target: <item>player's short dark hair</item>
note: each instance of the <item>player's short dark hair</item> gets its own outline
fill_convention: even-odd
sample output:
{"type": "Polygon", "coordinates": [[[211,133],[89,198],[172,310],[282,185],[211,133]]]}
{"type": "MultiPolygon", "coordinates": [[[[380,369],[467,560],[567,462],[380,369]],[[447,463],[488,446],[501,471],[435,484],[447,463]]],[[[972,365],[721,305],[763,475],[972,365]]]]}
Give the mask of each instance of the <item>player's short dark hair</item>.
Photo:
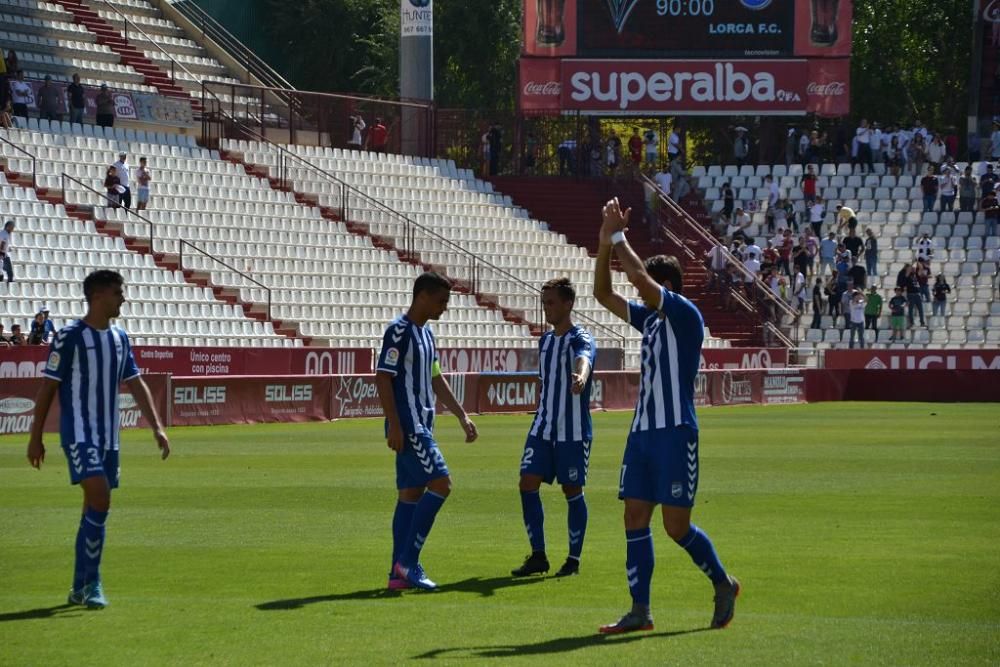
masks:
{"type": "Polygon", "coordinates": [[[647,259],[645,263],[645,270],[652,277],[654,281],[661,285],[669,279],[672,291],[681,295],[683,286],[683,271],[679,262],[676,257],[669,255],[657,255],[647,259]]]}
{"type": "Polygon", "coordinates": [[[451,282],[445,277],[433,271],[429,271],[422,274],[416,279],[413,289],[413,297],[416,298],[421,292],[431,292],[441,290],[451,290],[451,282]]]}
{"type": "Polygon", "coordinates": [[[548,280],[543,284],[542,291],[551,290],[556,290],[563,301],[575,301],[576,295],[576,291],[574,286],[568,277],[561,277],[548,280]]]}
{"type": "Polygon", "coordinates": [[[123,285],[125,281],[122,275],[115,271],[109,270],[98,270],[89,274],[85,279],[83,283],[83,288],[85,299],[89,303],[94,292],[108,287],[123,285]]]}

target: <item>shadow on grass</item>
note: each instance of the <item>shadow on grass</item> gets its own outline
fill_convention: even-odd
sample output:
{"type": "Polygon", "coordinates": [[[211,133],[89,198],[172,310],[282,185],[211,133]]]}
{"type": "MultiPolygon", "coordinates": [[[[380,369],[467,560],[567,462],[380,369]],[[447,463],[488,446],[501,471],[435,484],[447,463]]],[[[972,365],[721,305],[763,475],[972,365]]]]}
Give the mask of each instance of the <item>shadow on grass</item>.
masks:
{"type": "MultiPolygon", "coordinates": [[[[473,593],[483,597],[492,597],[499,589],[529,585],[545,581],[545,578],[524,578],[498,577],[485,579],[477,577],[473,577],[456,582],[441,584],[436,591],[428,592],[411,590],[404,594],[440,595],[448,593],[473,593]]],[[[404,596],[403,591],[393,591],[383,587],[340,594],[335,594],[270,601],[255,605],[258,610],[266,611],[299,609],[307,605],[319,603],[361,600],[386,599],[404,596]]]]}
{"type": "Polygon", "coordinates": [[[413,656],[413,659],[435,659],[459,653],[466,654],[473,658],[506,658],[569,652],[593,647],[617,645],[641,641],[649,641],[708,631],[712,628],[705,627],[695,629],[654,633],[636,633],[624,635],[602,635],[597,633],[579,636],[558,638],[534,643],[473,647],[461,647],[437,649],[413,656]]]}
{"type": "Polygon", "coordinates": [[[5,622],[42,619],[64,616],[66,612],[77,611],[84,611],[84,608],[76,605],[66,604],[50,607],[4,613],[0,613],[0,623],[5,622]]]}

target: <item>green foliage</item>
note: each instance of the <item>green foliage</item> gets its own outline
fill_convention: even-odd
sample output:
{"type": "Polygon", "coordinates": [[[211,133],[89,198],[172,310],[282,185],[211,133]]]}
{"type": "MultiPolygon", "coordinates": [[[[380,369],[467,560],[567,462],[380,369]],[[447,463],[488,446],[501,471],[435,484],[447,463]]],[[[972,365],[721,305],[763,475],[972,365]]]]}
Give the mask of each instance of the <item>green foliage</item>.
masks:
{"type": "MultiPolygon", "coordinates": [[[[601,638],[594,631],[627,609],[621,504],[616,498],[622,447],[632,416],[628,413],[597,414],[587,496],[591,518],[579,577],[512,580],[506,575],[528,552],[517,492],[517,468],[531,415],[480,417],[481,442],[463,444],[454,418],[441,416],[438,435],[454,477],[454,488],[427,543],[422,561],[443,589],[435,594],[384,592],[390,551],[390,521],[395,501],[393,457],[384,444],[380,420],[345,420],[337,423],[172,429],[172,458],[160,462],[148,431],[123,433],[122,488],[114,493],[102,574],[111,606],[100,613],[62,607],[69,585],[80,492],[67,484],[67,468],[54,435],[41,473],[30,468],[24,458],[25,436],[0,438],[0,564],[0,664],[9,665],[76,665],[97,654],[105,665],[384,665],[430,656],[467,664],[519,664],[626,665],[997,664],[998,573],[1000,454],[996,405],[827,403],[809,406],[716,408],[701,410],[701,477],[695,521],[711,535],[725,564],[744,584],[734,624],[724,632],[700,632],[710,617],[712,589],[703,575],[654,522],[657,559],[652,598],[657,631],[644,636],[601,638]]],[[[565,501],[556,487],[543,489],[550,560],[561,563],[566,547],[565,501]]]]}

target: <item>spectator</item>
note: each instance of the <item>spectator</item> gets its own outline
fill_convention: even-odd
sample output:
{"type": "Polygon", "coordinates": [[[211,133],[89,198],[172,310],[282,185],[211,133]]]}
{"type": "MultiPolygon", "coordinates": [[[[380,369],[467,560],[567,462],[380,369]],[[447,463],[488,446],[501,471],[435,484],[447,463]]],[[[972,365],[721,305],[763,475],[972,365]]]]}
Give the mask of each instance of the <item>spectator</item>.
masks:
{"type": "Polygon", "coordinates": [[[864,243],[864,252],[867,274],[873,278],[878,275],[877,265],[878,261],[878,241],[872,229],[868,228],[866,231],[866,237],[864,243]]]}
{"type": "Polygon", "coordinates": [[[746,164],[749,153],[749,140],[747,136],[747,129],[742,127],[736,127],[736,137],[733,146],[733,154],[735,163],[739,168],[746,164]]]}
{"type": "Polygon", "coordinates": [[[887,169],[890,174],[899,177],[903,165],[902,152],[899,146],[899,140],[897,136],[892,136],[888,147],[885,151],[885,160],[887,169]]]}
{"type": "Polygon", "coordinates": [[[72,79],[72,83],[67,87],[66,91],[68,99],[69,113],[69,122],[72,124],[83,124],[86,107],[85,92],[84,88],[80,83],[80,78],[79,74],[74,73],[72,79]]]}
{"type": "Polygon", "coordinates": [[[773,232],[775,228],[781,229],[791,227],[788,218],[788,212],[785,199],[779,199],[773,208],[769,208],[768,213],[768,233],[773,232]]]}
{"type": "Polygon", "coordinates": [[[924,167],[926,160],[926,145],[922,134],[914,133],[910,142],[908,149],[907,161],[912,170],[912,174],[915,176],[924,172],[924,167]]]}
{"type": "Polygon", "coordinates": [[[852,265],[852,255],[841,242],[837,247],[836,258],[836,269],[838,274],[839,282],[846,283],[848,277],[848,273],[852,265]]]}
{"type": "MultiPolygon", "coordinates": [[[[9,49],[6,56],[2,59],[7,73],[9,75],[20,70],[19,59],[14,49],[9,49]]],[[[2,50],[0,50],[0,54],[2,54],[2,50]]]]}
{"type": "Polygon", "coordinates": [[[963,176],[959,179],[959,203],[961,212],[974,212],[976,200],[976,181],[972,174],[972,166],[966,166],[963,176]]]}
{"type": "Polygon", "coordinates": [[[744,268],[746,271],[744,278],[744,285],[747,297],[752,299],[754,287],[754,282],[761,270],[760,261],[753,255],[747,255],[744,260],[744,268]]]}
{"type": "Polygon", "coordinates": [[[859,165],[867,168],[868,173],[874,173],[873,154],[871,143],[873,139],[873,132],[866,119],[862,118],[859,126],[856,131],[856,138],[858,146],[858,151],[857,156],[859,165]]]}
{"type": "Polygon", "coordinates": [[[357,150],[361,150],[363,143],[363,134],[366,128],[366,124],[361,114],[349,116],[350,125],[349,136],[346,147],[357,150]]]}
{"type": "Polygon", "coordinates": [[[844,229],[845,225],[849,231],[854,231],[858,225],[858,221],[854,210],[846,206],[840,205],[836,206],[837,220],[837,230],[839,234],[844,229]]]}
{"type": "Polygon", "coordinates": [[[843,329],[846,331],[851,328],[852,318],[852,303],[855,291],[853,284],[848,279],[847,283],[838,284],[838,289],[840,294],[841,306],[841,313],[843,317],[843,329]]]}
{"type": "Polygon", "coordinates": [[[737,239],[742,239],[746,237],[745,230],[751,225],[752,221],[751,217],[744,212],[742,208],[737,208],[734,212],[733,217],[727,229],[726,234],[727,238],[730,242],[737,239]]]}
{"type": "Polygon", "coordinates": [[[51,75],[45,75],[43,84],[38,90],[36,103],[39,109],[39,118],[51,121],[60,121],[64,107],[64,102],[59,90],[52,84],[51,75]]]}
{"type": "Polygon", "coordinates": [[[116,115],[115,101],[113,95],[106,84],[101,84],[100,90],[95,98],[96,110],[95,121],[98,126],[103,127],[113,127],[116,115]]]}
{"type": "Polygon", "coordinates": [[[823,307],[823,282],[821,278],[817,278],[812,291],[812,300],[813,318],[809,328],[816,329],[821,328],[821,324],[823,307]]]}
{"type": "Polygon", "coordinates": [[[667,168],[663,167],[655,174],[654,179],[658,186],[666,195],[670,196],[672,188],[673,177],[667,168]]]}
{"type": "Polygon", "coordinates": [[[735,194],[730,182],[725,182],[722,187],[721,194],[724,203],[722,213],[728,218],[733,215],[735,203],[735,194]]]}
{"type": "Polygon", "coordinates": [[[884,163],[884,158],[883,141],[884,135],[878,122],[871,123],[871,136],[869,144],[873,162],[878,163],[884,163]]]}
{"type": "MultiPolygon", "coordinates": [[[[377,153],[383,153],[387,152],[388,136],[388,131],[381,117],[375,117],[374,125],[370,130],[368,138],[370,150],[377,153]]],[[[529,133],[529,138],[534,136],[529,133]]]]}
{"type": "Polygon", "coordinates": [[[39,311],[35,316],[31,324],[27,341],[27,345],[40,345],[45,344],[45,320],[43,314],[39,311]]]}
{"type": "Polygon", "coordinates": [[[779,264],[782,271],[786,276],[791,276],[791,259],[794,246],[794,240],[790,230],[786,229],[782,233],[781,244],[778,248],[779,254],[779,264]]]}
{"type": "Polygon", "coordinates": [[[118,191],[121,193],[121,203],[126,210],[131,209],[131,191],[130,187],[131,177],[130,168],[127,164],[127,156],[125,152],[120,152],[118,161],[112,164],[116,169],[116,174],[123,189],[118,191]]]}
{"type": "Polygon", "coordinates": [[[654,129],[646,129],[643,135],[643,142],[645,149],[645,159],[648,166],[652,167],[658,164],[659,135],[654,129]]]}
{"type": "Polygon", "coordinates": [[[894,296],[889,300],[890,317],[890,321],[892,332],[890,339],[890,343],[904,340],[905,336],[904,330],[905,322],[905,308],[907,304],[907,300],[903,295],[904,288],[900,286],[896,286],[894,290],[894,296]]]}
{"type": "Polygon", "coordinates": [[[557,153],[559,160],[559,176],[576,175],[576,157],[577,143],[575,139],[569,138],[560,143],[557,149],[557,153]]]}
{"type": "Polygon", "coordinates": [[[13,324],[11,328],[11,335],[7,338],[11,346],[22,346],[27,344],[27,341],[22,333],[20,324],[13,324]]]}
{"type": "Polygon", "coordinates": [[[839,277],[834,269],[824,288],[824,294],[826,295],[828,303],[828,315],[832,317],[835,323],[840,311],[841,295],[839,277]]]}
{"type": "Polygon", "coordinates": [[[920,323],[922,327],[926,326],[924,314],[923,300],[920,291],[920,285],[916,270],[910,265],[907,273],[905,286],[907,301],[907,314],[909,326],[912,328],[914,324],[914,312],[919,313],[920,323]]]}
{"type": "Polygon", "coordinates": [[[935,173],[939,171],[947,155],[947,149],[940,134],[935,134],[927,147],[927,159],[928,163],[933,169],[935,173]]]}
{"type": "Polygon", "coordinates": [[[139,163],[139,167],[136,173],[136,180],[138,184],[138,201],[137,210],[145,210],[148,206],[150,195],[150,191],[149,184],[152,179],[151,172],[147,167],[147,158],[141,157],[139,163]]]}
{"type": "Polygon", "coordinates": [[[934,175],[932,167],[929,167],[925,176],[921,179],[920,184],[923,196],[924,208],[924,212],[932,212],[937,198],[939,185],[938,179],[934,175]]]}
{"type": "Polygon", "coordinates": [[[640,171],[642,162],[644,145],[642,137],[640,135],[640,131],[637,127],[633,129],[633,133],[629,140],[627,145],[629,153],[631,170],[636,174],[640,171]]]}
{"type": "Polygon", "coordinates": [[[803,271],[797,269],[792,284],[791,294],[793,302],[793,307],[797,312],[800,318],[805,311],[808,295],[807,280],[803,271]]]}
{"type": "Polygon", "coordinates": [[[918,260],[915,269],[920,292],[923,302],[927,303],[931,303],[930,288],[929,283],[931,274],[929,262],[927,261],[918,260]]]}
{"type": "Polygon", "coordinates": [[[875,339],[877,342],[879,330],[879,322],[882,314],[883,304],[883,299],[878,293],[875,285],[873,284],[869,287],[864,314],[865,314],[865,328],[874,330],[875,339]]]}
{"type": "Polygon", "coordinates": [[[669,136],[667,149],[668,155],[668,160],[671,162],[679,158],[683,158],[682,143],[680,133],[682,129],[680,123],[675,123],[669,136]]]}
{"type": "Polygon", "coordinates": [[[724,247],[720,244],[715,244],[705,255],[711,274],[709,285],[709,289],[716,289],[721,290],[725,282],[725,275],[727,272],[728,263],[727,254],[724,247]]]}
{"type": "Polygon", "coordinates": [[[866,286],[867,280],[867,273],[865,269],[861,264],[858,257],[855,257],[852,261],[852,266],[848,271],[848,275],[855,288],[862,289],[866,286]]]}
{"type": "Polygon", "coordinates": [[[970,162],[977,162],[981,160],[982,139],[978,131],[969,133],[967,141],[968,153],[970,162]]]}
{"type": "Polygon", "coordinates": [[[0,109],[5,109],[7,105],[10,90],[9,85],[9,77],[16,71],[7,66],[7,60],[4,55],[2,46],[0,48],[0,109]]]}
{"type": "Polygon", "coordinates": [[[609,136],[605,146],[606,164],[608,172],[612,179],[616,179],[618,167],[621,161],[622,143],[614,129],[610,129],[609,136]]]}
{"type": "Polygon", "coordinates": [[[938,274],[933,287],[933,292],[932,315],[943,317],[946,315],[946,309],[948,296],[951,292],[951,289],[945,278],[944,274],[938,274]]]}
{"type": "Polygon", "coordinates": [[[502,151],[502,130],[499,124],[494,122],[491,126],[488,132],[489,150],[490,148],[489,161],[489,172],[492,177],[499,173],[499,168],[502,151]]]}
{"type": "Polygon", "coordinates": [[[762,262],[761,266],[762,270],[776,268],[779,262],[780,256],[772,241],[768,240],[765,248],[762,252],[762,262]]]}
{"type": "MultiPolygon", "coordinates": [[[[525,140],[522,159],[522,169],[524,174],[533,174],[537,163],[538,149],[538,141],[533,131],[528,130],[525,140]]],[[[378,152],[385,152],[384,147],[383,150],[378,152]]]]}
{"type": "Polygon", "coordinates": [[[993,130],[990,143],[990,150],[991,160],[994,162],[1000,161],[1000,121],[994,120],[993,125],[993,130]]]}
{"type": "Polygon", "coordinates": [[[4,328],[3,324],[0,324],[0,347],[8,347],[10,344],[9,338],[7,336],[4,332],[4,328]]]}
{"type": "Polygon", "coordinates": [[[780,196],[780,188],[772,175],[767,175],[764,180],[764,186],[768,191],[768,208],[771,209],[777,206],[781,197],[780,196]]]}
{"type": "Polygon", "coordinates": [[[983,198],[981,203],[980,208],[984,215],[987,236],[996,236],[998,218],[1000,218],[1000,203],[995,192],[991,189],[983,198]]]}
{"type": "Polygon", "coordinates": [[[16,80],[11,82],[10,86],[13,115],[28,118],[28,106],[33,96],[33,92],[31,87],[24,79],[24,74],[22,70],[18,70],[16,76],[16,80]]]}
{"type": "Polygon", "coordinates": [[[825,240],[820,242],[820,262],[819,273],[822,277],[826,272],[826,267],[830,267],[831,271],[835,270],[835,261],[838,244],[834,233],[830,232],[825,240]]]}
{"type": "Polygon", "coordinates": [[[988,193],[994,192],[996,184],[998,180],[998,175],[994,172],[994,168],[993,164],[987,163],[985,173],[981,176],[980,181],[981,196],[984,197],[988,193]]]}
{"type": "Polygon", "coordinates": [[[787,131],[785,143],[785,162],[786,166],[789,166],[795,162],[798,141],[797,130],[793,127],[789,127],[787,131]]]}
{"type": "Polygon", "coordinates": [[[817,187],[818,179],[812,165],[808,165],[805,174],[801,177],[800,186],[803,192],[803,196],[807,206],[811,206],[817,197],[817,187]]]}
{"type": "Polygon", "coordinates": [[[743,255],[746,257],[752,257],[758,260],[762,259],[763,252],[759,245],[751,238],[747,238],[745,243],[746,243],[743,249],[743,255]]]}
{"type": "Polygon", "coordinates": [[[111,208],[120,208],[120,199],[124,189],[121,185],[119,175],[118,177],[116,167],[112,165],[108,167],[104,182],[104,186],[106,190],[106,196],[109,202],[111,208]]]}
{"type": "Polygon", "coordinates": [[[864,246],[863,240],[856,235],[856,229],[852,227],[849,231],[847,236],[843,240],[844,247],[851,252],[851,256],[856,260],[860,260],[864,246]]]}
{"type": "Polygon", "coordinates": [[[803,241],[800,241],[806,250],[807,256],[806,264],[807,276],[811,278],[814,272],[815,260],[819,251],[819,242],[817,238],[812,232],[812,228],[806,228],[803,241]]]}
{"type": "Polygon", "coordinates": [[[683,164],[683,159],[679,157],[670,162],[669,169],[672,179],[673,188],[674,190],[672,195],[675,200],[681,201],[691,190],[683,164]]]}
{"type": "Polygon", "coordinates": [[[811,142],[810,140],[811,136],[809,132],[803,131],[800,136],[798,142],[798,151],[799,161],[804,164],[812,162],[810,152],[811,142]]]}
{"type": "Polygon", "coordinates": [[[13,116],[12,106],[9,97],[0,108],[0,128],[7,129],[15,128],[16,126],[13,116]]]}
{"type": "Polygon", "coordinates": [[[866,319],[866,299],[864,293],[859,289],[854,289],[851,293],[849,309],[849,321],[850,335],[849,346],[852,350],[855,346],[855,338],[857,337],[859,348],[864,348],[864,334],[866,319]]]}
{"type": "Polygon", "coordinates": [[[13,235],[15,227],[14,221],[8,219],[0,233],[0,272],[6,274],[8,284],[14,282],[14,275],[11,258],[11,252],[13,245],[13,235]]]}
{"type": "Polygon", "coordinates": [[[56,333],[54,324],[50,319],[50,312],[48,307],[43,305],[40,312],[43,316],[44,320],[44,328],[45,342],[50,342],[56,333]]]}
{"type": "Polygon", "coordinates": [[[956,198],[958,187],[958,181],[953,172],[949,167],[945,167],[940,178],[939,193],[940,191],[940,212],[952,212],[954,208],[954,202],[956,198]]]}
{"type": "Polygon", "coordinates": [[[822,237],[822,228],[826,213],[824,201],[821,197],[817,197],[811,205],[809,209],[809,217],[811,226],[814,234],[818,237],[822,237]]]}
{"type": "Polygon", "coordinates": [[[916,259],[919,261],[929,261],[933,256],[933,242],[928,233],[924,232],[919,238],[916,245],[916,259]]]}

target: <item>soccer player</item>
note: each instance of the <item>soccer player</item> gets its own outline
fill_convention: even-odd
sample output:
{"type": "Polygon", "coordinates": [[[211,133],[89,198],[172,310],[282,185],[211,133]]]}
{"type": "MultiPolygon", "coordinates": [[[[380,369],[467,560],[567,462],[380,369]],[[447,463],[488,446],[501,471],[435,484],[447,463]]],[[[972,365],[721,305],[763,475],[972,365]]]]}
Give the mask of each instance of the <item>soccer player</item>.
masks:
{"type": "Polygon", "coordinates": [[[542,336],[539,345],[539,373],[541,384],[538,409],[527,438],[521,463],[520,493],[524,522],[532,551],[520,568],[511,571],[517,577],[548,572],[549,564],[545,549],[544,514],[540,493],[541,482],[551,484],[557,478],[568,502],[569,555],[556,577],[578,574],[588,515],[583,489],[586,482],[592,438],[592,427],[589,407],[592,382],[591,372],[596,356],[596,347],[590,333],[572,322],[572,312],[576,296],[575,288],[567,277],[546,281],[541,292],[541,299],[547,322],[555,328],[542,336]]]}
{"type": "Polygon", "coordinates": [[[616,197],[604,207],[594,286],[594,295],[603,306],[642,333],[640,391],[622,463],[619,496],[625,503],[626,571],[634,607],[617,622],[600,628],[600,632],[609,634],[654,629],[650,608],[650,588],[654,564],[654,554],[650,524],[655,506],[661,504],[664,529],[713,583],[715,592],[712,628],[723,628],[732,620],[740,583],[726,572],[708,536],[690,521],[698,480],[698,428],[694,405],[694,381],[698,371],[704,324],[698,308],[682,295],[683,274],[676,257],[661,255],[649,258],[644,265],[627,243],[624,233],[629,224],[630,209],[623,213],[616,197]],[[644,303],[629,302],[613,291],[609,264],[613,250],[644,303]]]}
{"type": "Polygon", "coordinates": [[[74,578],[68,602],[100,610],[109,604],[104,595],[100,570],[111,491],[119,486],[119,384],[125,382],[134,396],[143,416],[151,426],[163,460],[169,456],[170,447],[148,389],[141,377],[126,332],[111,323],[125,301],[123,276],[113,271],[99,270],[88,275],[82,285],[88,308],[85,317],[70,324],[59,331],[52,342],[44,373],[45,381],[36,398],[35,416],[27,452],[28,460],[33,467],[40,468],[45,456],[43,433],[46,418],[56,393],[59,397],[61,443],[68,461],[71,484],[80,484],[84,495],[83,512],[76,539],[74,578]]]}
{"type": "Polygon", "coordinates": [[[376,384],[386,421],[387,446],[396,452],[396,474],[398,499],[392,523],[393,543],[392,566],[387,587],[394,590],[415,587],[431,591],[438,586],[428,578],[419,562],[420,554],[437,514],[450,492],[451,481],[446,463],[433,437],[436,395],[440,396],[444,406],[457,417],[466,435],[466,442],[473,442],[478,436],[477,429],[453,394],[440,369],[433,335],[426,322],[438,320],[447,308],[451,286],[447,279],[433,272],[426,272],[416,279],[413,289],[413,297],[408,311],[390,323],[385,333],[376,371],[376,384]]]}

